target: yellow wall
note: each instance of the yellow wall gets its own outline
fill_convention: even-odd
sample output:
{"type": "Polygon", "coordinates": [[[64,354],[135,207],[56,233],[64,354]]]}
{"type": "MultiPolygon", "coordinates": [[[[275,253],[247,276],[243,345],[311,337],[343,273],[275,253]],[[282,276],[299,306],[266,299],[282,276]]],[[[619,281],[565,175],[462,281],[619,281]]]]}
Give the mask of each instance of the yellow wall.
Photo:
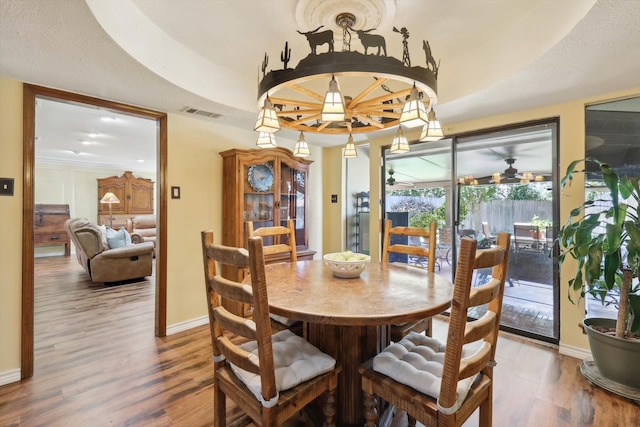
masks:
{"type": "Polygon", "coordinates": [[[344,248],[344,242],[343,237],[345,233],[344,228],[345,215],[344,202],[344,187],[342,179],[343,173],[343,164],[342,147],[323,148],[323,168],[322,172],[323,192],[322,209],[323,225],[322,229],[324,253],[341,252],[344,248]],[[331,195],[338,195],[337,203],[331,203],[331,195]]]}
{"type": "MultiPolygon", "coordinates": [[[[221,236],[221,190],[229,178],[222,176],[220,151],[232,148],[255,148],[256,134],[251,129],[242,130],[221,125],[209,119],[194,118],[178,114],[168,114],[168,141],[167,186],[181,186],[181,199],[168,199],[167,224],[167,321],[168,329],[206,317],[206,308],[203,291],[203,279],[199,231],[212,228],[217,235],[221,236]]],[[[11,177],[15,179],[15,195],[11,197],[0,196],[0,326],[0,385],[7,378],[19,378],[20,358],[22,264],[21,260],[22,184],[22,82],[0,77],[0,177],[11,177]]],[[[322,254],[322,210],[316,207],[322,203],[322,149],[312,149],[309,190],[309,248],[322,254]]],[[[296,142],[278,134],[277,139],[279,145],[291,149],[296,142]]],[[[48,172],[39,171],[45,180],[48,172]]],[[[60,185],[65,186],[67,181],[62,178],[60,185]]]]}
{"type": "MultiPolygon", "coordinates": [[[[585,106],[640,95],[640,87],[632,90],[530,110],[456,124],[445,124],[444,131],[446,135],[452,135],[516,123],[556,117],[560,118],[559,134],[560,148],[559,158],[561,174],[571,161],[584,157],[585,126],[584,113],[585,106]]],[[[578,327],[584,315],[584,305],[573,305],[566,298],[566,280],[564,279],[575,265],[568,260],[562,267],[560,282],[560,316],[561,328],[560,332],[561,346],[570,354],[574,348],[577,352],[588,348],[586,337],[578,327]]],[[[370,141],[371,224],[370,229],[372,259],[379,259],[380,237],[380,220],[381,216],[379,200],[381,196],[380,159],[379,153],[382,147],[391,145],[389,138],[381,138],[370,141]]],[[[560,216],[561,220],[567,217],[570,211],[582,203],[584,195],[583,184],[578,178],[571,188],[563,192],[560,202],[560,216]]],[[[340,223],[343,210],[325,209],[324,220],[326,224],[340,223]]],[[[336,150],[330,151],[326,150],[325,155],[326,170],[330,170],[329,165],[339,164],[341,152],[336,150]]],[[[419,130],[405,131],[408,140],[418,140],[419,130]]],[[[334,177],[324,175],[325,185],[337,188],[334,177]]],[[[325,232],[325,239],[329,238],[327,230],[325,232]]]]}
{"type": "Polygon", "coordinates": [[[20,339],[21,291],[22,210],[22,83],[0,77],[0,178],[14,178],[14,197],[0,196],[0,336],[0,375],[17,370],[20,365],[20,339]]]}

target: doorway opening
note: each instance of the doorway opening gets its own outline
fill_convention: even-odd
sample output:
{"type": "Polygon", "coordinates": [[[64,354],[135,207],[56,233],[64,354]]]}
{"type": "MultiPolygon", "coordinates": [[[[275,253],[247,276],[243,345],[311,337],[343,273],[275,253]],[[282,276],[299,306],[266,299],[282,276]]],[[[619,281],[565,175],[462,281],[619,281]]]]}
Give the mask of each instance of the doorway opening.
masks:
{"type": "Polygon", "coordinates": [[[156,245],[156,285],[155,333],[158,337],[166,335],[166,213],[167,206],[165,183],[167,147],[167,115],[163,113],[90,97],[33,85],[25,84],[23,95],[23,181],[24,179],[22,258],[23,262],[22,297],[21,368],[21,378],[27,378],[33,376],[34,366],[34,222],[35,174],[36,109],[37,99],[49,99],[71,104],[92,106],[107,112],[114,112],[154,120],[156,125],[156,150],[157,156],[156,165],[157,175],[156,198],[157,202],[158,234],[156,245]]]}

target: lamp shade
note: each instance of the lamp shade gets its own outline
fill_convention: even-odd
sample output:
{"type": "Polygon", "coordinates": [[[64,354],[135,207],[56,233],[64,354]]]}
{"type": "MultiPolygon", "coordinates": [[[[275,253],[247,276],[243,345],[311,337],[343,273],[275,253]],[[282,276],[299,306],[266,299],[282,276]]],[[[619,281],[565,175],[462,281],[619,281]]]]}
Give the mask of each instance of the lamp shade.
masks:
{"type": "Polygon", "coordinates": [[[294,156],[299,157],[306,157],[310,155],[310,151],[307,143],[304,137],[304,136],[303,132],[300,132],[300,136],[296,144],[293,152],[294,156]]]}
{"type": "Polygon", "coordinates": [[[261,148],[265,148],[276,147],[277,145],[273,133],[264,132],[260,132],[257,140],[256,145],[261,148]]]}
{"type": "Polygon", "coordinates": [[[428,122],[428,116],[423,103],[419,98],[418,92],[414,84],[413,90],[411,90],[409,98],[404,105],[400,118],[400,123],[410,128],[416,127],[422,125],[426,125],[428,122]]]}
{"type": "Polygon", "coordinates": [[[274,133],[280,130],[280,124],[275,110],[269,98],[266,97],[263,108],[259,112],[258,118],[255,125],[254,130],[259,132],[274,133]]]}
{"type": "Polygon", "coordinates": [[[357,158],[357,150],[353,140],[351,133],[348,138],[348,140],[345,146],[344,154],[344,158],[357,158]]]}
{"type": "Polygon", "coordinates": [[[434,142],[439,140],[443,138],[444,136],[440,123],[437,119],[435,113],[433,109],[431,109],[428,114],[429,120],[428,124],[424,126],[419,140],[425,142],[434,142]]]}
{"type": "Polygon", "coordinates": [[[108,192],[103,195],[99,203],[110,204],[120,203],[120,201],[112,192],[108,192]]]}
{"type": "Polygon", "coordinates": [[[401,126],[399,126],[397,133],[393,140],[391,145],[390,152],[395,153],[402,153],[409,152],[410,148],[407,140],[404,134],[401,126]]]}
{"type": "Polygon", "coordinates": [[[321,119],[323,122],[340,121],[344,121],[345,119],[346,110],[344,100],[342,95],[338,88],[338,84],[333,75],[329,85],[329,89],[326,93],[323,105],[321,111],[321,119]]]}

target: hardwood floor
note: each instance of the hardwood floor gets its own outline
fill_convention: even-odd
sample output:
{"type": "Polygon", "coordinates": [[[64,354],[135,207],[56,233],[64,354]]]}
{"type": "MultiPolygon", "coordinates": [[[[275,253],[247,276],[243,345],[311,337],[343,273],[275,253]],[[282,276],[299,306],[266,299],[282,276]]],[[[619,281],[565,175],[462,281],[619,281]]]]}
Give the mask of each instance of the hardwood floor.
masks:
{"type": "MultiPolygon", "coordinates": [[[[37,258],[36,263],[35,374],[30,379],[0,387],[0,426],[212,426],[212,366],[209,335],[206,325],[164,338],[154,338],[154,286],[152,278],[113,286],[92,283],[73,257],[37,258]]],[[[553,348],[529,342],[505,334],[499,339],[494,398],[494,426],[632,426],[640,424],[640,406],[590,385],[578,371],[580,360],[561,355],[553,348]]],[[[435,335],[444,333],[446,320],[435,320],[435,335]]],[[[393,423],[395,427],[406,427],[406,418],[397,413],[393,423]]],[[[464,426],[477,426],[477,414],[464,426]]],[[[305,425],[300,419],[296,425],[305,425]]]]}

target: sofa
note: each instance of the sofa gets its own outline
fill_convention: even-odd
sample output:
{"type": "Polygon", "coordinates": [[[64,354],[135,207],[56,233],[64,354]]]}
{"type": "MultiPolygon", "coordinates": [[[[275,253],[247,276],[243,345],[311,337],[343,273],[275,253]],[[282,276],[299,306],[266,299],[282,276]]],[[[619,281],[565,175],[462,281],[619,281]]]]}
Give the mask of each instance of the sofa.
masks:
{"type": "Polygon", "coordinates": [[[137,235],[141,236],[143,242],[152,242],[156,245],[156,215],[152,214],[145,214],[143,215],[137,215],[132,217],[127,220],[127,230],[132,236],[137,235]]]}
{"type": "Polygon", "coordinates": [[[150,242],[135,243],[139,238],[120,240],[120,236],[127,237],[126,229],[117,230],[107,230],[105,226],[100,227],[86,218],[71,218],[65,222],[64,227],[75,247],[77,260],[94,282],[115,282],[144,277],[152,275],[152,256],[154,249],[154,243],[150,242]],[[109,238],[108,231],[117,237],[109,238]]]}

